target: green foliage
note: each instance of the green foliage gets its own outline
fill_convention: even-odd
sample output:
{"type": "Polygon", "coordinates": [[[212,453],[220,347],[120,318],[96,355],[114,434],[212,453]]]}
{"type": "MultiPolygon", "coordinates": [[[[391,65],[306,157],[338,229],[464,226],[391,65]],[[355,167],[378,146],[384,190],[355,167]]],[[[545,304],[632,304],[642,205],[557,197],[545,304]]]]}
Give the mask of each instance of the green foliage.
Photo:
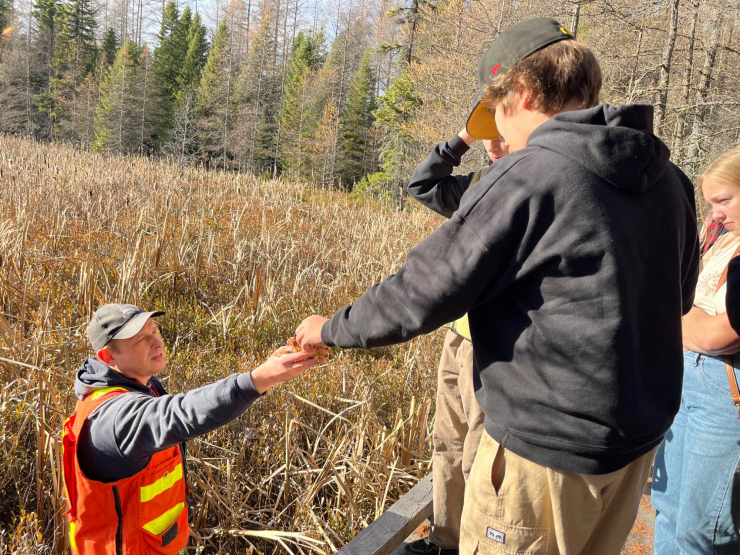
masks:
{"type": "Polygon", "coordinates": [[[112,65],[115,59],[118,48],[118,41],[115,32],[112,28],[109,28],[105,35],[101,48],[104,56],[104,61],[107,66],[112,65]]]}
{"type": "Polygon", "coordinates": [[[60,4],[59,0],[35,0],[31,15],[36,19],[38,29],[37,30],[36,40],[43,52],[48,58],[50,64],[53,52],[56,29],[56,20],[57,14],[60,4]]]}
{"type": "Polygon", "coordinates": [[[38,111],[41,116],[39,120],[41,136],[45,138],[51,136],[54,118],[56,110],[53,94],[49,89],[50,81],[52,77],[52,65],[57,31],[56,22],[59,5],[59,0],[35,0],[31,15],[36,19],[37,31],[35,37],[35,52],[37,59],[34,67],[32,79],[36,82],[37,93],[36,98],[38,111]]]}
{"type": "Polygon", "coordinates": [[[416,94],[414,84],[406,71],[394,80],[390,86],[380,98],[379,108],[374,112],[376,124],[384,133],[380,150],[382,173],[374,178],[374,182],[378,183],[385,179],[386,186],[392,187],[394,183],[407,181],[414,169],[407,164],[407,155],[414,141],[407,131],[406,127],[420,106],[420,101],[416,94]]]}
{"type": "Polygon", "coordinates": [[[280,115],[280,121],[283,137],[280,147],[280,164],[283,169],[291,169],[303,174],[308,167],[302,163],[306,149],[304,145],[309,142],[321,114],[317,114],[311,101],[311,88],[323,59],[321,52],[323,41],[323,33],[299,32],[293,44],[290,61],[286,73],[283,100],[280,115]]]}
{"type": "Polygon", "coordinates": [[[137,121],[138,104],[137,89],[139,82],[139,63],[142,52],[133,41],[127,40],[120,49],[113,64],[107,70],[100,89],[100,98],[95,117],[95,139],[93,146],[94,151],[122,154],[134,153],[140,145],[137,121]]]}
{"type": "Polygon", "coordinates": [[[239,78],[237,97],[240,107],[239,129],[242,135],[249,138],[242,153],[246,167],[256,173],[279,170],[277,156],[278,124],[280,116],[281,89],[282,73],[273,61],[277,58],[277,46],[274,33],[276,14],[268,8],[262,15],[259,28],[239,78]]]}
{"type": "Polygon", "coordinates": [[[58,20],[59,36],[58,47],[61,48],[66,44],[78,40],[90,51],[95,51],[95,31],[97,27],[95,20],[95,10],[92,5],[91,0],[68,0],[61,4],[58,14],[58,20]]]}
{"type": "Polygon", "coordinates": [[[374,163],[376,158],[372,143],[372,128],[374,120],[373,112],[376,110],[375,97],[376,77],[372,64],[370,49],[366,49],[360,62],[359,68],[350,86],[350,91],[344,111],[341,117],[341,138],[339,175],[345,187],[350,188],[365,176],[374,163]]]}
{"type": "Polygon", "coordinates": [[[353,192],[361,197],[368,197],[386,202],[392,201],[394,194],[392,187],[393,180],[391,176],[382,171],[379,171],[374,173],[366,175],[356,184],[353,192]]]}
{"type": "Polygon", "coordinates": [[[11,13],[11,5],[9,0],[0,0],[0,32],[9,27],[10,23],[11,13]]]}
{"type": "Polygon", "coordinates": [[[231,53],[229,49],[229,33],[225,21],[220,24],[217,31],[196,92],[197,110],[197,123],[199,138],[205,160],[216,165],[225,166],[234,158],[229,143],[229,137],[234,121],[234,95],[232,94],[233,80],[231,53]]]}
{"type": "Polygon", "coordinates": [[[42,106],[52,121],[53,133],[65,139],[78,140],[71,131],[70,121],[76,114],[74,103],[77,90],[85,79],[95,68],[98,51],[95,39],[96,23],[94,17],[95,13],[90,0],[67,0],[59,6],[56,16],[57,39],[51,66],[52,73],[49,83],[49,92],[42,106]]]}
{"type": "Polygon", "coordinates": [[[159,143],[172,127],[172,120],[178,93],[181,89],[181,76],[189,48],[188,40],[192,22],[192,14],[189,7],[186,7],[181,16],[174,1],[170,1],[166,5],[163,15],[161,27],[157,37],[160,45],[155,49],[152,67],[152,82],[157,100],[157,107],[158,113],[153,114],[154,121],[153,126],[154,142],[159,143]]]}
{"type": "MultiPolygon", "coordinates": [[[[197,85],[202,70],[207,58],[207,54],[208,46],[206,38],[206,28],[201,22],[200,15],[196,13],[189,25],[187,36],[187,49],[180,73],[177,77],[178,90],[177,96],[197,85]]],[[[189,15],[189,9],[186,8],[182,18],[185,19],[186,11],[189,15]]]]}
{"type": "Polygon", "coordinates": [[[435,10],[435,3],[428,0],[409,0],[406,4],[390,10],[387,12],[387,16],[408,29],[407,36],[405,43],[398,42],[390,43],[383,43],[378,47],[382,50],[389,51],[395,50],[401,56],[399,62],[406,66],[412,62],[414,48],[417,30],[419,23],[423,19],[425,10],[435,10]]]}

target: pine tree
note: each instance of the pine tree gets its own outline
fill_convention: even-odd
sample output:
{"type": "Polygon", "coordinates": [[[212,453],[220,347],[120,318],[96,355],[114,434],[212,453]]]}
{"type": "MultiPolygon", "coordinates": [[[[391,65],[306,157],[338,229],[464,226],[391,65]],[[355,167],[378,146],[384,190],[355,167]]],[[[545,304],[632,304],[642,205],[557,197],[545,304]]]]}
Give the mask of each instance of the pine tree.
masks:
{"type": "Polygon", "coordinates": [[[206,38],[206,28],[201,22],[200,16],[197,12],[191,21],[187,34],[187,51],[181,69],[177,78],[178,90],[177,95],[189,94],[190,89],[197,85],[202,70],[205,64],[207,57],[208,46],[206,38]]]}
{"type": "MultiPolygon", "coordinates": [[[[96,108],[99,97],[99,76],[100,66],[96,71],[90,72],[78,86],[76,90],[72,101],[69,105],[69,110],[74,116],[64,121],[63,129],[65,136],[86,147],[90,147],[95,139],[95,120],[96,108]]],[[[103,62],[99,59],[98,66],[103,62]]]]}
{"type": "MultiPolygon", "coordinates": [[[[350,21],[334,40],[324,63],[316,79],[315,90],[313,101],[314,105],[313,112],[318,115],[325,114],[325,108],[330,102],[334,104],[340,115],[344,113],[352,79],[362,57],[367,41],[366,29],[362,22],[350,21]]],[[[314,172],[320,172],[324,184],[335,183],[337,175],[337,164],[339,157],[339,142],[335,142],[332,148],[325,152],[326,159],[318,161],[314,155],[313,160],[319,163],[319,167],[312,168],[314,172]]],[[[340,134],[340,118],[335,120],[337,127],[330,135],[339,141],[340,134]]]]}
{"type": "Polygon", "coordinates": [[[140,144],[140,110],[138,94],[135,87],[139,84],[139,61],[141,52],[133,41],[129,39],[121,47],[112,66],[108,68],[100,89],[100,100],[97,107],[95,119],[95,140],[92,148],[99,152],[109,152],[119,154],[129,154],[137,151],[140,144]]]}
{"type": "Polygon", "coordinates": [[[156,145],[165,137],[171,128],[177,95],[180,89],[179,80],[188,49],[187,40],[192,21],[192,17],[190,9],[186,7],[181,17],[174,2],[170,0],[165,7],[160,31],[157,36],[160,45],[155,49],[152,67],[152,85],[157,98],[157,113],[151,114],[154,119],[152,130],[154,134],[153,141],[156,145]]]}
{"type": "Polygon", "coordinates": [[[56,28],[57,15],[60,5],[59,0],[35,0],[32,12],[37,24],[36,42],[39,48],[39,52],[47,68],[47,72],[51,72],[51,66],[56,42],[57,26],[56,28]]]}
{"type": "Polygon", "coordinates": [[[273,172],[278,169],[275,154],[280,103],[280,76],[275,61],[277,57],[276,44],[274,33],[275,23],[275,15],[272,10],[267,10],[263,13],[258,32],[252,44],[249,55],[239,77],[237,92],[239,108],[237,127],[241,147],[240,156],[243,166],[256,173],[268,171],[273,172]]]}
{"type": "Polygon", "coordinates": [[[375,118],[375,123],[380,129],[383,135],[382,142],[380,149],[381,171],[366,177],[360,185],[361,188],[377,193],[387,192],[400,183],[407,182],[414,168],[408,164],[407,157],[414,140],[406,131],[406,125],[412,120],[420,104],[412,81],[407,70],[394,80],[389,87],[379,99],[379,105],[373,114],[375,118]]]}
{"type": "Polygon", "coordinates": [[[118,41],[115,32],[112,28],[109,28],[104,37],[102,45],[102,50],[106,66],[110,66],[114,63],[118,47],[118,41]]]}
{"type": "Polygon", "coordinates": [[[357,72],[351,84],[345,107],[340,122],[341,129],[340,138],[341,142],[338,172],[343,186],[349,189],[372,170],[372,165],[376,159],[372,143],[372,128],[374,120],[373,112],[376,108],[375,97],[376,78],[371,59],[371,49],[366,49],[357,72]]]}
{"type": "MultiPolygon", "coordinates": [[[[390,53],[395,67],[396,76],[378,100],[379,106],[374,113],[375,123],[382,136],[380,150],[381,171],[366,176],[358,185],[358,189],[386,197],[393,193],[395,188],[409,179],[414,168],[407,162],[414,140],[407,131],[408,124],[412,122],[420,105],[420,101],[409,73],[411,64],[414,59],[419,33],[425,18],[428,13],[437,9],[438,4],[427,0],[407,0],[406,4],[388,12],[388,16],[395,19],[398,25],[405,27],[402,42],[382,43],[378,45],[379,50],[390,53]]],[[[401,197],[400,207],[404,206],[401,197]]]]}
{"type": "Polygon", "coordinates": [[[133,91],[135,98],[135,105],[138,109],[136,125],[139,132],[138,137],[138,152],[142,154],[152,154],[158,151],[160,144],[153,141],[156,136],[156,126],[159,121],[155,118],[160,114],[158,110],[158,91],[153,87],[152,78],[153,57],[148,47],[144,45],[139,51],[137,67],[133,91]]]}
{"type": "Polygon", "coordinates": [[[405,44],[397,43],[390,45],[381,45],[387,48],[391,48],[401,50],[403,56],[401,61],[406,67],[411,63],[416,42],[416,37],[419,26],[423,19],[423,9],[426,8],[433,10],[436,5],[428,0],[408,0],[407,4],[396,8],[388,12],[388,16],[396,19],[399,24],[405,26],[407,30],[405,44]]]}
{"type": "Polygon", "coordinates": [[[308,166],[304,163],[306,144],[313,134],[321,114],[316,114],[311,99],[311,90],[314,85],[315,78],[322,61],[321,49],[324,35],[300,32],[294,42],[285,80],[283,101],[280,116],[280,121],[283,137],[280,146],[279,162],[283,169],[294,169],[300,176],[307,175],[308,166]]]}
{"type": "Polygon", "coordinates": [[[191,163],[195,158],[198,148],[198,136],[196,124],[197,111],[196,94],[202,71],[207,59],[208,44],[206,38],[206,28],[201,22],[200,16],[197,12],[190,23],[187,37],[188,47],[184,62],[178,78],[178,86],[171,125],[162,145],[163,152],[174,157],[182,166],[191,163]]]}
{"type": "Polygon", "coordinates": [[[214,38],[213,43],[196,92],[198,137],[204,159],[212,164],[223,167],[230,165],[234,157],[231,145],[231,135],[235,117],[234,80],[234,65],[231,52],[229,33],[225,21],[220,24],[214,38]]]}
{"type": "Polygon", "coordinates": [[[50,82],[53,76],[53,61],[57,36],[57,15],[59,8],[59,0],[35,0],[32,13],[37,25],[37,30],[34,42],[34,71],[29,73],[29,80],[34,83],[34,103],[39,113],[39,135],[45,138],[51,136],[56,108],[53,94],[50,89],[50,82]]]}
{"type": "Polygon", "coordinates": [[[49,114],[52,120],[54,134],[64,139],[77,140],[71,129],[76,126],[69,123],[77,117],[77,90],[85,79],[95,68],[97,53],[95,38],[96,23],[90,0],[68,0],[59,7],[57,15],[57,27],[58,33],[52,67],[53,72],[49,86],[50,93],[49,114]]]}

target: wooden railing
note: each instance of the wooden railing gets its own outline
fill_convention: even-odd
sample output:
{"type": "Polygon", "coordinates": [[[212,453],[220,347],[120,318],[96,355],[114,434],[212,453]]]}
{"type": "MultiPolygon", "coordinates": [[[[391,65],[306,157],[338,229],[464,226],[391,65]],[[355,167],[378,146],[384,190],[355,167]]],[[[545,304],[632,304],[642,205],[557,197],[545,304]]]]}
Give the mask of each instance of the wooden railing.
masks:
{"type": "Polygon", "coordinates": [[[338,551],[336,555],[389,555],[426,519],[432,516],[432,484],[431,475],[428,475],[352,540],[338,551]]]}

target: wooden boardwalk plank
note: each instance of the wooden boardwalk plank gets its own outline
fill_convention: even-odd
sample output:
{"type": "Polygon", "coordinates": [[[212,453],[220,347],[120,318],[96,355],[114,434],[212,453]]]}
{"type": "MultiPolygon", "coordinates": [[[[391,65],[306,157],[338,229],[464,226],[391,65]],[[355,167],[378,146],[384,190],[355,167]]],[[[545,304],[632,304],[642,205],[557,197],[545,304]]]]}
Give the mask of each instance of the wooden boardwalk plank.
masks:
{"type": "Polygon", "coordinates": [[[389,555],[426,519],[432,515],[432,483],[431,474],[427,476],[351,541],[338,551],[336,555],[389,555]]]}

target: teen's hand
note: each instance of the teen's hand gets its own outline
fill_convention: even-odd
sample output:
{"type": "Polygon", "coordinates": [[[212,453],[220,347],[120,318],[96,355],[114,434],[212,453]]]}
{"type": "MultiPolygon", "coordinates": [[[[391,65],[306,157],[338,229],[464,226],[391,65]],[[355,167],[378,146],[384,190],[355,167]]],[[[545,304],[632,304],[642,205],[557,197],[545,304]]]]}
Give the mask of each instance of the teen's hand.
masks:
{"type": "Polygon", "coordinates": [[[296,331],[296,338],[303,349],[310,353],[313,353],[312,345],[324,345],[324,344],[321,338],[321,331],[323,326],[329,319],[318,315],[312,315],[304,320],[299,326],[296,331]]]}
{"type": "Polygon", "coordinates": [[[296,378],[302,374],[305,370],[318,364],[318,361],[311,357],[310,352],[283,354],[283,347],[275,353],[269,357],[267,361],[255,369],[251,371],[251,376],[255,389],[261,394],[276,385],[296,378]]]}

